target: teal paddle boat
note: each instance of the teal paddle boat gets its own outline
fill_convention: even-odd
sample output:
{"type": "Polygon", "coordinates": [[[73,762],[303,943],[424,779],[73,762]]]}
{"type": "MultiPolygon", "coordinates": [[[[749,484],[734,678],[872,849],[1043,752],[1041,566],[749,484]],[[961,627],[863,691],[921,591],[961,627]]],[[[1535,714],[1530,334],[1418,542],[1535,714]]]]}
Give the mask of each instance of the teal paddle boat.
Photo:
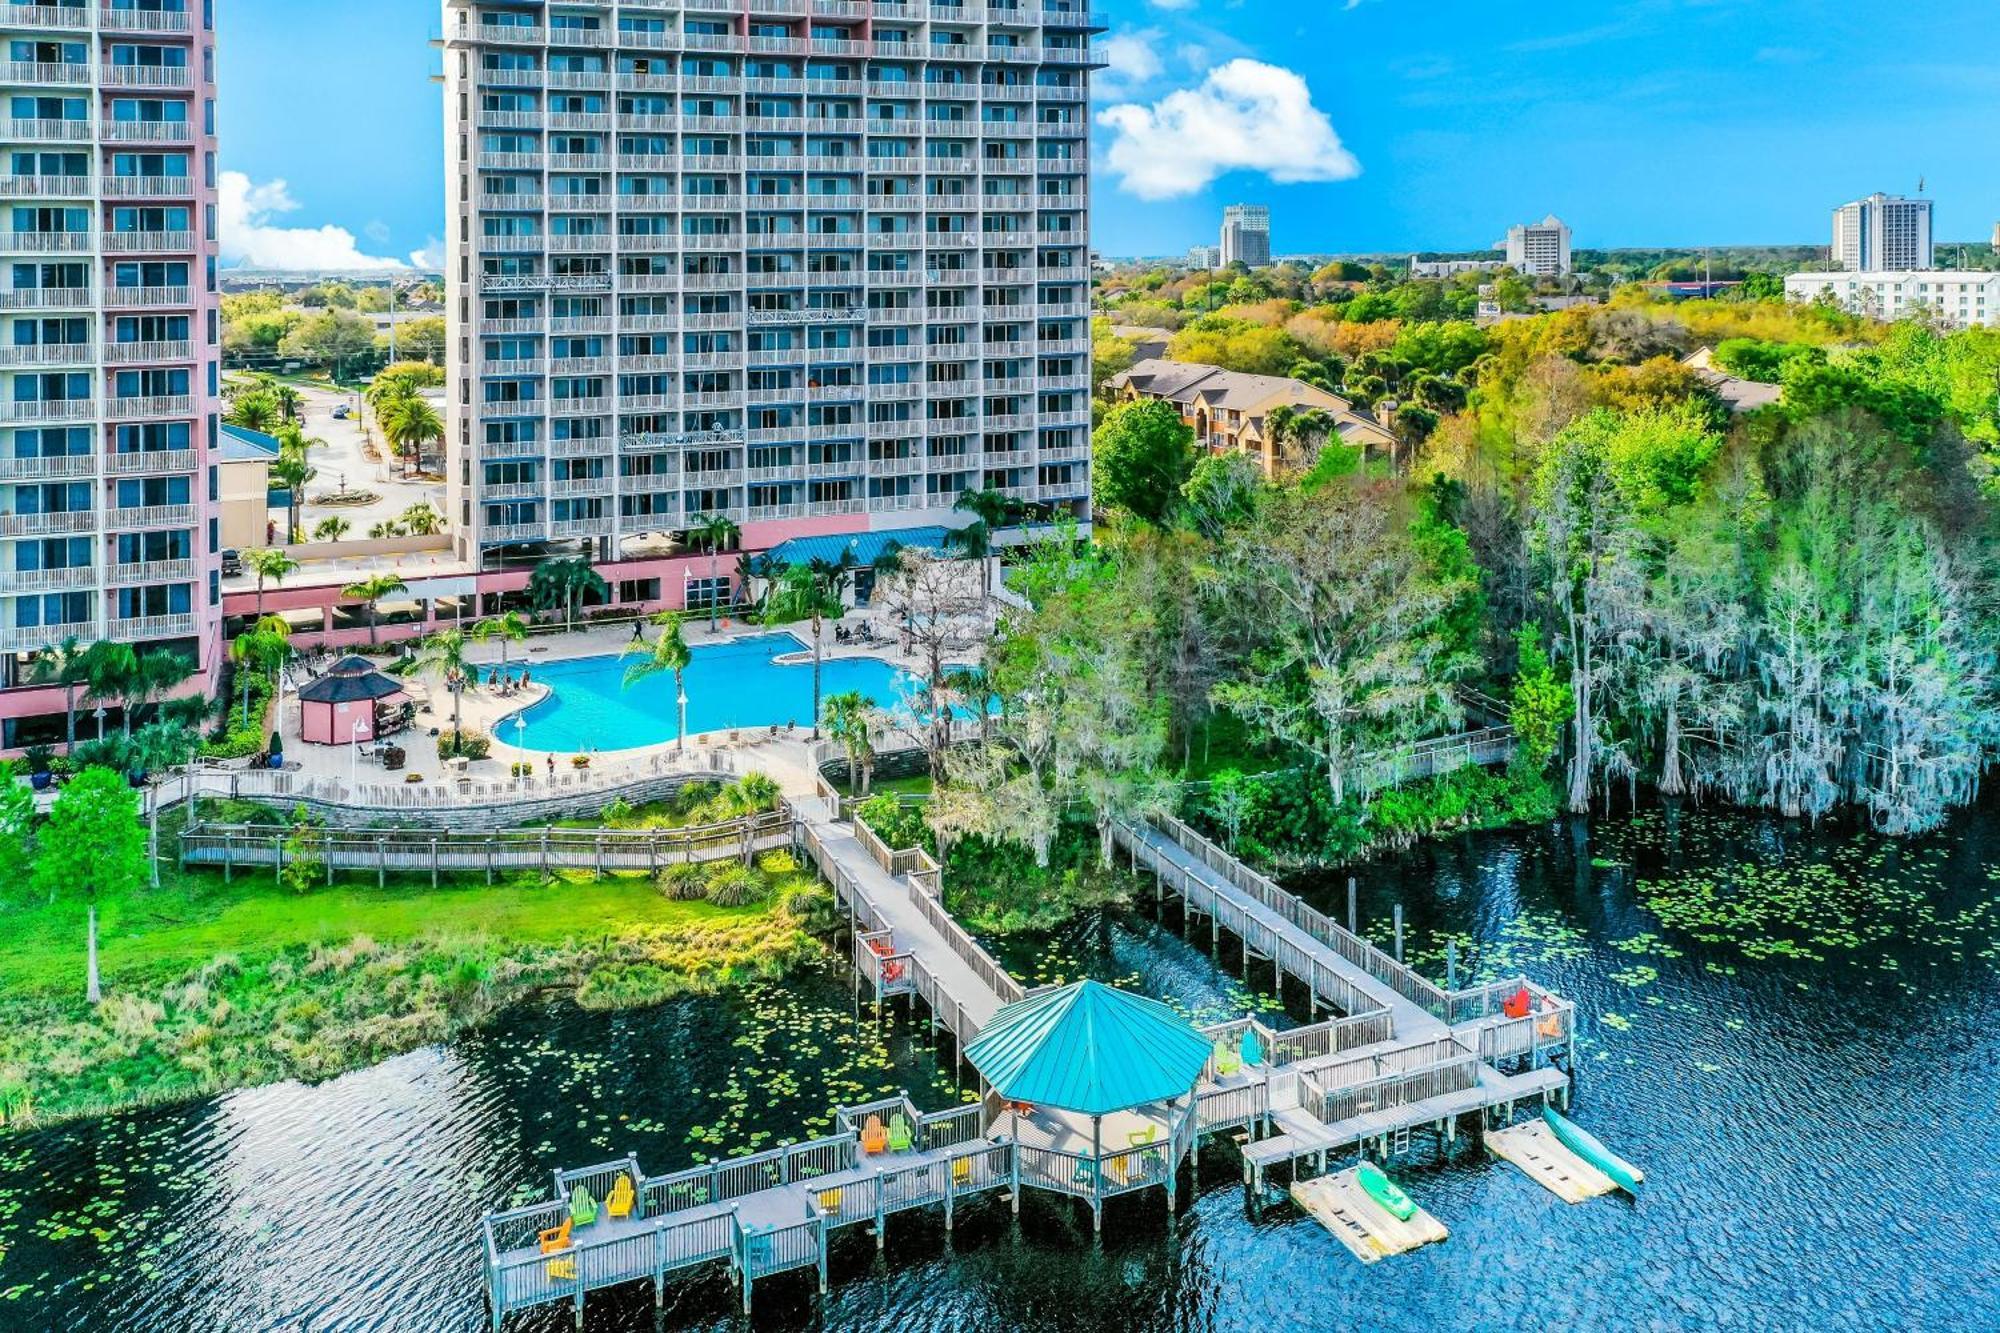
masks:
{"type": "Polygon", "coordinates": [[[1370,1162],[1362,1161],[1356,1171],[1356,1180],[1368,1197],[1397,1219],[1407,1221],[1416,1211],[1415,1202],[1378,1167],[1370,1162]]]}
{"type": "Polygon", "coordinates": [[[1611,1151],[1592,1135],[1551,1108],[1544,1107],[1543,1117],[1550,1130],[1565,1147],[1610,1179],[1613,1183],[1636,1197],[1644,1177],[1641,1171],[1611,1151]]]}

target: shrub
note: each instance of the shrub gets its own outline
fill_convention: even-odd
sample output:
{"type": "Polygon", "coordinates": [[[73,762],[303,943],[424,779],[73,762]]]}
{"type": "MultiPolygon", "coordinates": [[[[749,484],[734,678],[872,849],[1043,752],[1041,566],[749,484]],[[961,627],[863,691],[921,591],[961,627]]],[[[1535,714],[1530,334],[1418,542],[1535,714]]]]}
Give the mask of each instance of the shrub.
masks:
{"type": "Polygon", "coordinates": [[[245,723],[242,702],[243,679],[239,678],[218,692],[216,705],[219,722],[217,729],[200,745],[199,756],[208,759],[232,759],[247,758],[262,752],[267,738],[265,727],[270,707],[271,694],[269,682],[260,672],[248,675],[249,721],[245,723]]]}
{"type": "Polygon", "coordinates": [[[707,898],[715,906],[729,908],[745,907],[760,901],[768,891],[767,883],[755,870],[733,862],[724,862],[707,878],[707,898]]]}
{"type": "Polygon", "coordinates": [[[666,867],[660,872],[659,879],[663,894],[669,899],[685,901],[705,898],[707,891],[707,868],[699,863],[687,862],[666,867]]]}
{"type": "Polygon", "coordinates": [[[692,818],[695,813],[710,803],[718,792],[716,783],[704,781],[692,781],[682,786],[674,796],[674,805],[682,816],[692,818]]]}
{"type": "Polygon", "coordinates": [[[858,816],[894,851],[922,846],[927,850],[934,850],[934,844],[919,807],[905,807],[894,794],[885,794],[870,798],[857,809],[858,816]]]}
{"type": "Polygon", "coordinates": [[[483,733],[446,730],[440,735],[438,745],[440,759],[462,757],[471,760],[484,759],[490,754],[491,739],[483,733]]]}
{"type": "Polygon", "coordinates": [[[622,797],[615,797],[604,808],[601,815],[603,824],[612,827],[621,826],[632,819],[634,807],[622,797]]]}

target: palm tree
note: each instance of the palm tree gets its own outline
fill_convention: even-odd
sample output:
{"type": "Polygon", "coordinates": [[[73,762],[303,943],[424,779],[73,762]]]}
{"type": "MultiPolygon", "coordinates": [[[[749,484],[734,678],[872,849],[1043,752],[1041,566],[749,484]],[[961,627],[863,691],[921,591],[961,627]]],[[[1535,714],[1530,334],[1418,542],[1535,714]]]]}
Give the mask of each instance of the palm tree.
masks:
{"type": "Polygon", "coordinates": [[[946,545],[959,550],[966,558],[980,561],[982,594],[991,596],[991,571],[990,558],[994,550],[992,535],[1008,523],[1013,509],[1013,504],[1003,492],[989,489],[962,491],[954,505],[955,510],[973,514],[976,520],[966,527],[947,533],[946,545]]]}
{"type": "Polygon", "coordinates": [[[711,635],[716,632],[720,598],[719,588],[719,554],[725,547],[734,543],[740,536],[738,525],[722,514],[708,514],[697,523],[692,534],[698,544],[706,547],[710,558],[710,587],[709,606],[711,635]]]}
{"type": "Polygon", "coordinates": [[[774,624],[803,619],[810,620],[813,672],[813,738],[818,740],[823,656],[823,620],[828,615],[838,616],[844,608],[840,592],[851,575],[848,560],[844,552],[840,562],[832,562],[816,556],[803,566],[790,566],[783,571],[770,596],[765,618],[774,624]]]}
{"type": "Polygon", "coordinates": [[[271,395],[259,390],[239,397],[232,406],[227,416],[228,422],[241,428],[266,434],[280,418],[280,407],[271,395]]]}
{"type": "Polygon", "coordinates": [[[420,463],[423,446],[444,439],[445,427],[436,410],[413,389],[405,385],[403,391],[387,397],[377,406],[377,418],[385,438],[393,447],[398,456],[420,463]]]}
{"type": "Polygon", "coordinates": [[[464,631],[454,628],[435,633],[423,641],[416,655],[419,670],[439,672],[452,698],[452,735],[454,748],[462,752],[461,700],[463,692],[476,677],[469,666],[466,657],[468,638],[464,631]]]}
{"type": "MultiPolygon", "coordinates": [[[[140,707],[150,706],[154,700],[183,684],[196,673],[195,663],[183,654],[163,649],[142,653],[137,656],[131,691],[140,707]]],[[[132,733],[133,710],[129,706],[123,720],[123,732],[128,738],[132,733]]]]}
{"type": "Polygon", "coordinates": [[[298,562],[283,550],[272,548],[248,549],[242,553],[242,561],[256,577],[256,617],[261,618],[264,613],[263,599],[266,580],[282,585],[283,579],[298,568],[298,562]]]}
{"type": "Polygon", "coordinates": [[[350,530],[352,525],[348,519],[334,514],[322,520],[313,529],[313,538],[318,541],[327,542],[337,542],[343,539],[350,530]]]}
{"type": "Polygon", "coordinates": [[[289,626],[281,617],[261,616],[230,644],[230,654],[242,678],[241,701],[242,726],[249,727],[249,680],[252,672],[275,673],[289,653],[289,626]]]}
{"type": "Polygon", "coordinates": [[[278,458],[270,464],[269,471],[271,479],[288,490],[290,511],[288,525],[291,535],[302,535],[304,531],[304,503],[306,486],[318,476],[317,470],[309,464],[305,448],[296,449],[282,448],[278,458]]]}
{"type": "Polygon", "coordinates": [[[35,674],[37,681],[61,686],[65,692],[66,736],[65,753],[73,753],[76,745],[75,726],[78,688],[89,683],[90,653],[74,635],[66,637],[54,648],[47,651],[38,659],[35,674]]]}
{"type": "Polygon", "coordinates": [[[634,641],[626,652],[645,656],[643,660],[632,663],[624,671],[623,684],[628,688],[646,678],[663,671],[671,671],[674,677],[678,717],[675,748],[676,753],[680,752],[685,740],[687,699],[683,676],[693,659],[683,634],[683,614],[670,610],[657,613],[651,620],[662,632],[649,644],[634,641]]]}
{"type": "MultiPolygon", "coordinates": [[[[139,669],[136,655],[130,645],[107,641],[97,641],[84,650],[83,674],[87,687],[85,699],[101,707],[110,702],[123,699],[131,690],[139,669]]],[[[102,739],[103,731],[100,719],[97,738],[102,739]]]]}
{"type": "Polygon", "coordinates": [[[407,588],[405,581],[393,574],[384,573],[347,585],[341,589],[341,597],[365,602],[369,610],[370,647],[379,646],[379,602],[407,588]]]}
{"type": "Polygon", "coordinates": [[[424,501],[411,506],[404,511],[397,523],[412,536],[428,536],[443,532],[446,521],[444,515],[428,502],[424,501]]]}
{"type": "Polygon", "coordinates": [[[482,644],[494,639],[499,639],[501,650],[500,668],[504,676],[507,666],[507,643],[524,641],[528,633],[528,623],[515,611],[506,611],[497,616],[480,620],[472,627],[470,634],[473,640],[482,644]]]}
{"type": "Polygon", "coordinates": [[[828,697],[825,702],[824,719],[829,736],[842,744],[848,756],[850,788],[855,796],[866,797],[871,784],[874,755],[872,720],[877,701],[857,691],[847,691],[828,697]]]}
{"type": "Polygon", "coordinates": [[[742,859],[747,867],[754,860],[756,828],[755,816],[774,808],[783,791],[775,781],[763,773],[751,772],[743,776],[723,793],[729,808],[744,820],[742,859]]]}
{"type": "Polygon", "coordinates": [[[604,579],[582,557],[544,561],[531,574],[525,590],[532,604],[541,610],[560,606],[564,609],[566,629],[573,628],[577,607],[583,595],[595,593],[599,598],[608,595],[609,589],[604,579]]]}
{"type": "Polygon", "coordinates": [[[289,423],[298,421],[303,401],[302,395],[297,388],[289,384],[278,383],[270,391],[270,397],[278,409],[284,422],[289,423]]]}

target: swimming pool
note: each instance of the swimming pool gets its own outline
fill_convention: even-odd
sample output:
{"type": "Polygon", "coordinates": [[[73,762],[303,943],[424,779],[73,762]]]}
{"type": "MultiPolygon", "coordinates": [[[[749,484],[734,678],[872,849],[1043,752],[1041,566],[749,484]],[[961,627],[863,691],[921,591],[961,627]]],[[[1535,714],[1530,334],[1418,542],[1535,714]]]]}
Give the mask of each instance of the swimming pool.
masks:
{"type": "MultiPolygon", "coordinates": [[[[610,655],[528,664],[533,680],[550,686],[550,695],[516,715],[526,721],[522,729],[512,716],[497,724],[496,740],[537,751],[576,752],[637,748],[675,740],[677,712],[672,672],[659,672],[627,687],[623,675],[639,656],[610,655]]],[[[812,664],[779,665],[774,658],[807,651],[804,641],[780,632],[692,647],[692,665],[684,672],[689,734],[792,723],[804,728],[812,725],[812,664]]],[[[856,689],[883,708],[894,710],[918,687],[919,677],[878,658],[840,658],[822,662],[822,698],[856,689]]]]}

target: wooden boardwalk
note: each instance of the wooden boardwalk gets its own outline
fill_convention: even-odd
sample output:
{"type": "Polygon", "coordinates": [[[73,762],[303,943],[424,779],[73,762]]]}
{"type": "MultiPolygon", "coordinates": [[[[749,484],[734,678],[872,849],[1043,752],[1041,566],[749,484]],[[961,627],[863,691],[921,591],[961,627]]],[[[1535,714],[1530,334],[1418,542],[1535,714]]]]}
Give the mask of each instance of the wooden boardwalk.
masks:
{"type": "Polygon", "coordinates": [[[1448,1238],[1448,1230],[1433,1216],[1419,1207],[1408,1219],[1398,1219],[1365,1193],[1357,1180],[1358,1167],[1314,1179],[1295,1181],[1290,1188],[1291,1198],[1309,1215],[1318,1221],[1364,1264],[1371,1264],[1391,1255],[1406,1253],[1427,1244],[1442,1242],[1448,1238]]]}
{"type": "MultiPolygon", "coordinates": [[[[1571,1006],[1521,979],[1446,993],[1179,825],[1118,828],[1119,845],[1213,924],[1239,933],[1248,948],[1309,988],[1316,1022],[1278,1031],[1246,1017],[1205,1029],[1218,1051],[1189,1101],[1135,1110],[1165,1131],[1141,1145],[1092,1151],[1088,1136],[1056,1112],[1015,1119],[984,1102],[924,1115],[902,1097],[837,1111],[838,1134],[663,1176],[647,1176],[633,1158],[557,1173],[548,1201],[489,1215],[482,1224],[489,1304],[496,1330],[506,1313],[552,1302],[573,1302],[579,1324],[587,1291],[649,1279],[661,1301],[666,1278],[695,1265],[725,1261],[740,1281],[746,1311],[755,1281],[777,1272],[812,1268],[824,1290],[829,1234],[865,1221],[883,1246],[889,1216],[916,1207],[942,1207],[948,1228],[962,1200],[999,1191],[1018,1209],[1023,1188],[1040,1189],[1088,1202],[1099,1225],[1106,1197],[1157,1188],[1174,1208],[1178,1175],[1203,1135],[1242,1131],[1246,1183],[1261,1191],[1266,1170],[1371,1144],[1383,1158],[1407,1146],[1410,1130],[1433,1126],[1449,1137],[1459,1116],[1561,1095],[1569,1079],[1546,1060],[1568,1050],[1574,1029],[1571,1006]],[[631,1213],[573,1230],[565,1245],[544,1254],[537,1237],[561,1224],[577,1187],[601,1204],[622,1176],[630,1181],[631,1213]],[[910,1126],[911,1146],[899,1152],[863,1153],[860,1132],[870,1116],[910,1126]],[[1500,1000],[1527,986],[1538,1008],[1524,1018],[1503,1015],[1500,1000]],[[1263,1059],[1251,1064],[1237,1054],[1254,1031],[1263,1059]]],[[[830,883],[851,920],[856,976],[878,1002],[901,994],[928,1006],[931,1022],[963,1048],[1000,1008],[1029,994],[942,906],[939,869],[922,850],[888,848],[861,821],[844,818],[839,797],[823,794],[791,803],[789,837],[830,883]]]]}

